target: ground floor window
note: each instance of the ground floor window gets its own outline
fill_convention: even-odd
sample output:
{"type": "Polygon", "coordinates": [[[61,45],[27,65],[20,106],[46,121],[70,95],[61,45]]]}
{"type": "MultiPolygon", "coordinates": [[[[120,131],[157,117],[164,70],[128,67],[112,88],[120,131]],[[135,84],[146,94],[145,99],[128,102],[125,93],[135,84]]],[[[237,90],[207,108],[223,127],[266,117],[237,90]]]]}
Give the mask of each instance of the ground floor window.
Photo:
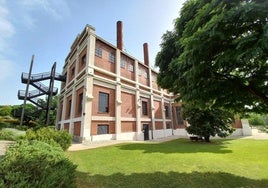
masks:
{"type": "Polygon", "coordinates": [[[171,129],[171,123],[166,123],[166,129],[171,129]]]}
{"type": "Polygon", "coordinates": [[[109,125],[101,125],[103,124],[99,125],[98,126],[97,134],[109,134],[109,125]]]}

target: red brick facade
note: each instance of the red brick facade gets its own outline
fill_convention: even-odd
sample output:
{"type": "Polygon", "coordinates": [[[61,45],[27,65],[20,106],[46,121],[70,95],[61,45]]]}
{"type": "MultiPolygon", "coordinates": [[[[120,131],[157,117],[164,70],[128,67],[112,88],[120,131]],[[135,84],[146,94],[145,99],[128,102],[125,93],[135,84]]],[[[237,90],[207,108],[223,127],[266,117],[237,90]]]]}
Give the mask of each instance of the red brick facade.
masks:
{"type": "MultiPolygon", "coordinates": [[[[157,73],[149,67],[149,62],[148,45],[144,45],[145,57],[145,63],[141,62],[122,50],[123,42],[119,31],[119,47],[114,46],[101,38],[95,35],[95,29],[91,26],[87,25],[81,34],[75,40],[66,59],[62,74],[67,75],[67,84],[62,83],[58,114],[58,120],[57,124],[62,129],[67,131],[80,141],[87,140],[91,141],[112,139],[135,140],[151,139],[180,134],[186,135],[185,130],[185,123],[181,116],[182,110],[180,104],[174,103],[174,96],[167,91],[160,88],[157,84],[157,73]]],[[[242,124],[237,121],[234,127],[241,128],[242,124]]]]}

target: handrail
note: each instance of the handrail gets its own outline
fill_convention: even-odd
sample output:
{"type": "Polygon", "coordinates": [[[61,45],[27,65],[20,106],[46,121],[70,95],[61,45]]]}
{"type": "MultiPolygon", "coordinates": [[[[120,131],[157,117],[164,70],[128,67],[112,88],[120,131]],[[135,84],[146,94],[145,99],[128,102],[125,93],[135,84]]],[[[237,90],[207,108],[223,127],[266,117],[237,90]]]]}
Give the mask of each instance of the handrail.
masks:
{"type": "MultiPolygon", "coordinates": [[[[49,79],[51,76],[51,72],[45,72],[43,73],[35,74],[31,74],[30,79],[32,81],[43,79],[49,79]]],[[[61,75],[60,73],[55,73],[55,79],[65,79],[65,75],[61,75]]],[[[26,73],[23,72],[22,74],[22,78],[24,79],[28,79],[28,75],[30,74],[26,73]]]]}
{"type": "MultiPolygon", "coordinates": [[[[30,84],[32,85],[38,89],[41,89],[45,92],[49,92],[49,87],[48,87],[42,83],[40,82],[35,82],[30,84]]],[[[54,87],[53,88],[53,93],[57,92],[58,88],[54,87]]]]}
{"type": "MultiPolygon", "coordinates": [[[[44,94],[46,94],[41,91],[37,90],[31,90],[33,91],[29,91],[27,97],[28,98],[33,98],[37,96],[39,96],[44,94]]],[[[26,91],[24,90],[19,90],[18,92],[18,96],[23,97],[25,97],[26,91]]]]}

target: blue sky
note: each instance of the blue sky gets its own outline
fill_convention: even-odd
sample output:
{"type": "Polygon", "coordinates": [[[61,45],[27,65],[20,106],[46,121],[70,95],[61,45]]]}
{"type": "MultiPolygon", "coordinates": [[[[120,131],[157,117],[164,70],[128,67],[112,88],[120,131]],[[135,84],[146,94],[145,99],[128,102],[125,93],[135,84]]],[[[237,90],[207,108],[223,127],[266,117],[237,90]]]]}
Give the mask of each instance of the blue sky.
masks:
{"type": "MultiPolygon", "coordinates": [[[[32,54],[36,55],[32,73],[38,73],[50,71],[52,64],[57,61],[57,72],[61,72],[63,67],[65,58],[69,51],[71,45],[78,33],[82,31],[86,24],[92,25],[96,30],[96,34],[116,46],[116,22],[120,19],[123,23],[123,33],[124,49],[130,54],[143,62],[143,43],[147,42],[149,46],[150,65],[154,67],[154,60],[157,53],[160,49],[161,37],[166,31],[173,28],[174,19],[178,17],[180,9],[185,0],[73,0],[0,0],[0,63],[1,67],[0,80],[0,105],[15,104],[22,104],[23,101],[17,99],[17,91],[20,89],[25,90],[25,85],[21,83],[20,77],[22,72],[28,72],[32,54]]],[[[59,86],[58,82],[55,86],[59,86]]]]}

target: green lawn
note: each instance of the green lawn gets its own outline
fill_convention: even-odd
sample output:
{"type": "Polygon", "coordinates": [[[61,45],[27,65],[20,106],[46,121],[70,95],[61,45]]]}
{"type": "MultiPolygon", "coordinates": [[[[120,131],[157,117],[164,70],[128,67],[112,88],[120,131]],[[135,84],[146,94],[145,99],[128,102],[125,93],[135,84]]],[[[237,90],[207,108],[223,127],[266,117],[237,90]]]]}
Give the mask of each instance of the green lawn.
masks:
{"type": "Polygon", "coordinates": [[[135,143],[123,144],[88,150],[69,152],[66,153],[74,163],[78,164],[77,173],[77,179],[78,187],[179,187],[187,187],[191,188],[196,187],[229,187],[268,187],[268,140],[213,140],[212,143],[192,142],[185,139],[181,139],[163,143],[135,143]]]}

